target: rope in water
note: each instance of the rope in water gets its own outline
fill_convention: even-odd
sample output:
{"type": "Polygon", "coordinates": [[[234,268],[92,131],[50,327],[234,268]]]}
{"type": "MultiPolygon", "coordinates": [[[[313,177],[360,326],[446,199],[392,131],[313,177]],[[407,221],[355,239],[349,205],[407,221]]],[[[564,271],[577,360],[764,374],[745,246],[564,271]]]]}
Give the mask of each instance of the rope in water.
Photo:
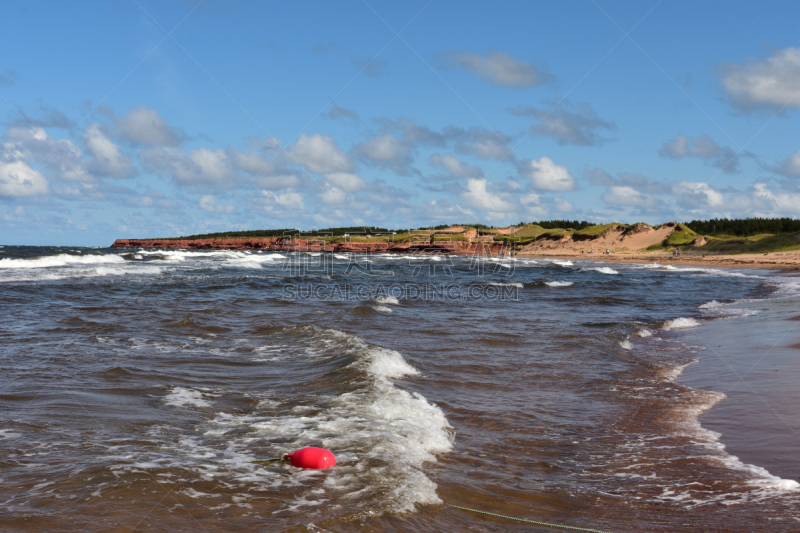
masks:
{"type": "Polygon", "coordinates": [[[449,504],[444,504],[450,507],[462,510],[476,513],[526,523],[569,530],[596,533],[611,533],[611,532],[588,528],[584,528],[573,526],[563,525],[537,521],[514,517],[488,512],[478,510],[449,504]]]}
{"type": "Polygon", "coordinates": [[[252,463],[264,463],[281,462],[285,461],[288,454],[283,454],[283,455],[277,458],[263,459],[258,459],[250,461],[252,463]]]}

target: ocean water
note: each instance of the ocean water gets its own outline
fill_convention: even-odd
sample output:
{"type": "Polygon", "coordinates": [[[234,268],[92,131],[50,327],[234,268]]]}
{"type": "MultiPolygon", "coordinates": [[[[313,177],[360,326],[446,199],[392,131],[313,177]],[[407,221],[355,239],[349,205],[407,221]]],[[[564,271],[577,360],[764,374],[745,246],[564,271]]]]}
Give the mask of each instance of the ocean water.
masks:
{"type": "Polygon", "coordinates": [[[461,511],[448,504],[535,520],[615,531],[797,531],[800,527],[796,416],[798,343],[800,280],[751,271],[516,258],[205,251],[173,251],[0,247],[0,531],[238,531],[532,531],[531,526],[461,511]],[[305,446],[322,446],[335,452],[338,466],[325,472],[251,463],[255,459],[275,457],[305,446]]]}

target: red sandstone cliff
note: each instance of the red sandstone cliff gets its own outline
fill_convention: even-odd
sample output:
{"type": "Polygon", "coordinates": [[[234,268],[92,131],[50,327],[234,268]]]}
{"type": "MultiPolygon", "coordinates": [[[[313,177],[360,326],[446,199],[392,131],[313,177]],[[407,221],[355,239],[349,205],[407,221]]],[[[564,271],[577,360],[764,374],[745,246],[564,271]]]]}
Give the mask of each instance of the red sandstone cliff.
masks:
{"type": "Polygon", "coordinates": [[[432,244],[422,244],[407,242],[344,242],[325,244],[315,239],[291,239],[290,238],[225,238],[203,239],[118,239],[110,247],[115,248],[144,248],[201,250],[212,249],[237,250],[309,251],[315,252],[400,253],[449,253],[463,255],[471,255],[480,247],[482,251],[497,254],[502,251],[502,246],[495,244],[460,242],[451,242],[432,244]]]}

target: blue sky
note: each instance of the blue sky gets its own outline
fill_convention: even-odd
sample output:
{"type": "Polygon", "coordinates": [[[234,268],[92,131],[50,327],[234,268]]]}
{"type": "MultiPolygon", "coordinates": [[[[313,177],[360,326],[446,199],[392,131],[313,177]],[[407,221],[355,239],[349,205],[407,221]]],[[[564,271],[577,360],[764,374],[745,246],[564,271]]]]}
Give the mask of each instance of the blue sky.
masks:
{"type": "Polygon", "coordinates": [[[0,243],[7,244],[109,245],[115,238],[173,236],[222,230],[376,225],[393,228],[477,222],[495,225],[558,218],[655,223],[696,218],[800,215],[800,2],[610,2],[606,0],[502,3],[429,1],[385,2],[136,2],[0,2],[0,243]]]}

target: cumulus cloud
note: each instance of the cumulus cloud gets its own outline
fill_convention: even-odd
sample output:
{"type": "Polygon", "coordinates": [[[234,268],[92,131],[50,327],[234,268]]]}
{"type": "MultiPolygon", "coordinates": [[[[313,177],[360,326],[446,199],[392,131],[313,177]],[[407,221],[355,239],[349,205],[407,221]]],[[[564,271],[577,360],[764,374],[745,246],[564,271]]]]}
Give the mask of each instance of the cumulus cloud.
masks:
{"type": "Polygon", "coordinates": [[[345,202],[348,197],[346,192],[337,187],[329,185],[326,189],[319,193],[318,197],[322,203],[330,205],[339,206],[345,202]]]}
{"type": "Polygon", "coordinates": [[[574,211],[574,207],[572,203],[561,197],[556,197],[558,198],[554,198],[553,203],[557,211],[564,213],[568,213],[574,211]]]}
{"type": "Polygon", "coordinates": [[[455,150],[459,153],[465,155],[474,155],[483,159],[502,159],[507,158],[511,160],[515,159],[513,152],[510,146],[511,138],[499,131],[492,131],[479,128],[472,128],[465,130],[457,128],[448,128],[445,132],[446,137],[456,140],[455,150]]]}
{"type": "Polygon", "coordinates": [[[202,210],[213,213],[231,213],[234,211],[234,207],[231,205],[218,205],[214,196],[212,195],[205,195],[200,198],[199,206],[202,210]]]}
{"type": "Polygon", "coordinates": [[[697,182],[681,181],[673,184],[673,193],[677,196],[679,200],[693,207],[699,208],[720,209],[726,205],[725,198],[721,192],[708,184],[703,182],[697,182]]]}
{"type": "Polygon", "coordinates": [[[443,155],[436,153],[430,156],[429,160],[432,165],[439,166],[445,169],[451,177],[458,178],[478,178],[483,177],[483,170],[479,167],[470,165],[460,160],[451,154],[446,153],[443,155]]]}
{"type": "Polygon", "coordinates": [[[255,151],[240,152],[229,147],[226,151],[234,166],[252,177],[252,181],[263,189],[269,189],[273,190],[292,187],[297,187],[302,183],[294,170],[288,167],[283,160],[276,162],[255,151]]]}
{"type": "Polygon", "coordinates": [[[305,209],[302,194],[294,191],[287,191],[279,194],[269,191],[262,191],[262,193],[267,200],[269,205],[273,207],[278,206],[289,209],[296,209],[301,210],[305,209]]]}
{"type": "Polygon", "coordinates": [[[523,106],[507,110],[513,115],[527,117],[533,117],[539,121],[530,130],[539,135],[552,137],[561,145],[570,144],[588,146],[596,146],[602,144],[608,140],[600,135],[600,132],[613,130],[617,127],[611,122],[601,119],[593,108],[588,104],[575,105],[566,100],[559,103],[551,102],[550,109],[539,109],[523,106]]]}
{"type": "Polygon", "coordinates": [[[81,181],[87,183],[94,182],[95,178],[85,168],[86,164],[81,150],[68,139],[58,140],[52,137],[41,127],[10,127],[6,135],[6,140],[3,145],[2,158],[6,160],[23,160],[29,165],[34,161],[38,161],[40,166],[45,167],[48,177],[69,181],[81,181]]]}
{"type": "Polygon", "coordinates": [[[367,188],[367,185],[361,177],[351,173],[330,173],[324,175],[325,180],[330,184],[344,191],[353,192],[363,190],[367,188]]]}
{"type": "Polygon", "coordinates": [[[235,185],[237,173],[230,159],[224,150],[195,149],[187,155],[177,148],[171,147],[153,147],[141,151],[140,155],[145,168],[153,172],[172,177],[177,184],[192,186],[209,186],[221,188],[229,188],[235,185]]]}
{"type": "Polygon", "coordinates": [[[304,166],[310,172],[319,173],[350,172],[355,168],[352,159],[339,148],[333,138],[324,135],[316,134],[309,136],[303,133],[289,151],[289,155],[292,161],[304,166]]]}
{"type": "Polygon", "coordinates": [[[671,186],[667,183],[654,180],[640,174],[634,173],[619,173],[616,177],[612,176],[600,168],[595,168],[587,171],[586,176],[593,185],[604,186],[608,186],[630,187],[638,191],[648,193],[667,193],[671,191],[671,186]]]}
{"type": "Polygon", "coordinates": [[[383,166],[389,168],[402,175],[409,174],[412,161],[411,152],[413,146],[404,142],[391,133],[386,132],[379,135],[367,141],[356,146],[354,150],[357,156],[376,166],[383,166]]]}
{"type": "Polygon", "coordinates": [[[447,56],[450,61],[480,77],[486,79],[499,86],[506,87],[529,87],[543,84],[552,80],[552,76],[538,69],[530,63],[516,59],[505,53],[495,50],[491,50],[485,55],[481,55],[474,52],[457,51],[451,52],[447,56]]]}
{"type": "Polygon", "coordinates": [[[49,186],[47,181],[38,170],[33,169],[24,161],[19,160],[15,161],[4,161],[0,160],[0,194],[4,196],[33,196],[45,194],[49,193],[49,186]]]}
{"type": "Polygon", "coordinates": [[[371,139],[356,146],[354,151],[357,156],[369,164],[390,169],[400,175],[420,174],[418,170],[412,167],[413,157],[420,146],[443,146],[447,143],[445,136],[424,126],[420,126],[416,121],[404,119],[400,120],[393,120],[384,118],[377,121],[382,127],[380,133],[371,139]]]}
{"type": "Polygon", "coordinates": [[[660,203],[657,199],[628,186],[610,186],[602,196],[602,200],[606,203],[611,205],[630,206],[645,208],[652,208],[656,206],[660,203]]]}
{"type": "Polygon", "coordinates": [[[467,190],[462,193],[461,200],[467,206],[484,211],[496,213],[507,213],[515,210],[515,205],[496,194],[487,191],[488,181],[484,178],[475,179],[469,179],[467,183],[467,190]]]}
{"type": "Polygon", "coordinates": [[[784,190],[776,193],[771,190],[766,183],[755,183],[749,196],[752,200],[756,216],[770,217],[787,216],[787,215],[794,216],[800,215],[800,193],[796,190],[784,190]]]}
{"type": "Polygon", "coordinates": [[[165,119],[158,114],[156,109],[142,105],[133,109],[126,115],[118,118],[115,123],[122,138],[134,144],[175,146],[179,144],[183,136],[178,130],[167,125],[165,119]]]}
{"type": "Polygon", "coordinates": [[[575,189],[577,184],[575,179],[569,172],[566,167],[555,164],[548,156],[542,156],[538,161],[533,159],[520,162],[518,166],[518,170],[521,175],[530,179],[533,188],[548,191],[570,191],[575,189]]]}
{"type": "Polygon", "coordinates": [[[97,124],[91,124],[84,132],[86,148],[95,157],[87,163],[87,170],[96,175],[114,178],[128,178],[133,177],[137,174],[137,170],[132,164],[130,159],[121,152],[120,148],[111,141],[101,130],[97,124]]]}
{"type": "Polygon", "coordinates": [[[719,68],[719,74],[723,85],[734,104],[739,108],[747,111],[762,107],[779,108],[800,108],[800,48],[787,48],[780,50],[776,50],[771,57],[764,59],[752,59],[743,64],[722,64],[719,68]]]}
{"type": "Polygon", "coordinates": [[[708,135],[704,134],[699,137],[690,137],[680,134],[674,139],[664,143],[659,153],[663,156],[678,159],[686,157],[693,157],[712,161],[713,166],[719,168],[728,173],[739,171],[740,163],[738,154],[728,147],[722,147],[712,140],[708,135]]]}

